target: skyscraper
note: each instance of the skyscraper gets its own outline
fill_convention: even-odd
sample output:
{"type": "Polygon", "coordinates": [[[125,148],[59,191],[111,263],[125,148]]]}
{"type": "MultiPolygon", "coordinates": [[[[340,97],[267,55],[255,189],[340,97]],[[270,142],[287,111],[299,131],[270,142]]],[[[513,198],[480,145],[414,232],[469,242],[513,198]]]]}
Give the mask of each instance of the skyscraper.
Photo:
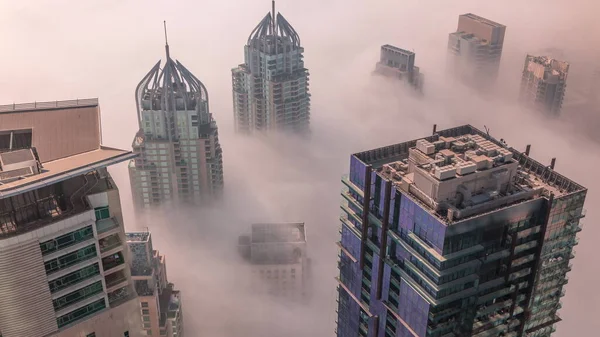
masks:
{"type": "Polygon", "coordinates": [[[141,303],[142,313],[142,326],[147,336],[152,336],[183,337],[183,315],[180,291],[174,289],[174,285],[168,282],[165,257],[153,248],[150,231],[126,233],[127,243],[132,255],[131,272],[135,287],[141,303]]]}
{"type": "Polygon", "coordinates": [[[459,79],[468,85],[480,88],[486,88],[495,83],[499,68],[506,28],[505,26],[474,14],[469,13],[459,16],[457,31],[449,34],[448,48],[449,54],[449,61],[448,66],[450,71],[459,79]]]}
{"type": "Polygon", "coordinates": [[[555,159],[547,166],[529,158],[529,145],[524,154],[469,125],[451,129],[435,132],[432,136],[354,154],[350,160],[350,175],[344,179],[339,269],[337,336],[400,336],[423,337],[494,336],[517,337],[550,336],[561,317],[557,316],[574,253],[573,248],[578,242],[575,234],[581,230],[580,220],[585,214],[583,206],[587,190],[554,170],[555,159]]]}
{"type": "Polygon", "coordinates": [[[107,170],[108,166],[134,158],[131,152],[101,146],[99,105],[96,99],[84,100],[23,104],[0,106],[0,227],[0,335],[7,337],[141,336],[139,304],[128,267],[130,261],[126,245],[119,191],[107,170]]]}
{"type": "Polygon", "coordinates": [[[259,293],[263,292],[267,294],[292,300],[300,300],[305,298],[308,279],[310,274],[309,267],[310,263],[307,254],[306,232],[304,223],[269,223],[267,224],[252,224],[250,235],[244,235],[239,238],[239,250],[243,257],[249,262],[250,276],[252,291],[259,293]]]}
{"type": "Polygon", "coordinates": [[[140,155],[131,161],[129,167],[131,186],[135,206],[148,207],[170,200],[199,203],[219,195],[223,187],[223,167],[222,150],[219,142],[217,125],[209,110],[208,94],[204,85],[181,63],[171,59],[168,42],[166,47],[166,61],[162,69],[160,60],[142,80],[136,88],[136,101],[138,116],[139,130],[133,141],[133,152],[140,155]]]}
{"type": "Polygon", "coordinates": [[[520,100],[526,105],[530,106],[547,114],[556,116],[560,114],[565,94],[567,77],[569,68],[569,63],[544,56],[537,56],[527,55],[524,66],[521,83],[520,100]]]}
{"type": "Polygon", "coordinates": [[[420,91],[422,90],[424,79],[424,74],[421,73],[419,67],[415,66],[415,60],[416,56],[414,52],[406,50],[387,44],[381,47],[380,56],[380,60],[376,65],[376,73],[377,73],[387,76],[399,78],[409,84],[416,89],[420,91]]]}
{"type": "Polygon", "coordinates": [[[245,62],[232,70],[233,98],[235,127],[236,131],[243,133],[264,132],[272,130],[287,131],[305,133],[309,131],[310,117],[309,71],[304,67],[303,55],[304,49],[301,45],[299,35],[283,16],[279,13],[275,14],[275,2],[273,1],[272,13],[268,13],[254,29],[250,35],[244,48],[245,62]]]}

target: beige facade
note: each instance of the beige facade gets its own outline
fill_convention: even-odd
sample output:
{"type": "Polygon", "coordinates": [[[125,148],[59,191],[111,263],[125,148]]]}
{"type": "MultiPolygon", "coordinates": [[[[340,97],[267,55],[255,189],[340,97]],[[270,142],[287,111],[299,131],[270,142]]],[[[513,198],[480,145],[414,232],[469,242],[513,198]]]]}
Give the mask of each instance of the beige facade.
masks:
{"type": "Polygon", "coordinates": [[[562,107],[566,91],[566,84],[569,68],[569,63],[548,57],[527,55],[523,70],[520,91],[520,99],[523,104],[550,115],[556,116],[560,114],[562,107]]]}
{"type": "Polygon", "coordinates": [[[100,112],[98,101],[94,99],[88,100],[23,104],[0,106],[0,134],[13,130],[32,130],[32,146],[36,148],[42,163],[94,150],[99,149],[101,141],[100,124],[100,112]]]}
{"type": "Polygon", "coordinates": [[[151,234],[147,232],[126,233],[128,246],[132,256],[131,271],[137,293],[140,297],[141,307],[142,327],[145,335],[152,336],[183,337],[183,321],[180,292],[174,289],[173,284],[168,283],[165,258],[157,250],[153,249],[151,234]]]}
{"type": "Polygon", "coordinates": [[[453,76],[469,86],[480,89],[488,88],[495,83],[498,74],[501,58],[506,27],[500,24],[476,15],[469,13],[459,16],[457,31],[449,34],[448,47],[448,70],[453,76]]]}
{"type": "MultiPolygon", "coordinates": [[[[50,109],[61,124],[74,126],[72,120],[79,116],[96,116],[88,121],[91,125],[83,125],[99,132],[99,123],[93,123],[99,116],[97,106],[82,108],[78,106],[53,110],[45,106],[34,110],[4,113],[0,106],[0,118],[11,115],[12,128],[23,127],[33,129],[33,140],[28,144],[17,138],[19,145],[36,146],[39,157],[53,159],[44,163],[32,157],[32,151],[14,150],[14,134],[10,136],[10,148],[4,148],[0,156],[0,268],[0,333],[1,337],[93,336],[140,337],[140,306],[128,268],[130,259],[126,244],[119,192],[107,170],[110,165],[131,159],[133,155],[129,152],[101,147],[99,137],[95,138],[95,145],[84,138],[79,144],[77,132],[35,123],[50,117],[50,109]],[[44,147],[48,139],[55,140],[61,145],[44,147]],[[23,121],[17,118],[22,113],[23,121]]],[[[73,103],[55,102],[58,108],[73,103]]]]}

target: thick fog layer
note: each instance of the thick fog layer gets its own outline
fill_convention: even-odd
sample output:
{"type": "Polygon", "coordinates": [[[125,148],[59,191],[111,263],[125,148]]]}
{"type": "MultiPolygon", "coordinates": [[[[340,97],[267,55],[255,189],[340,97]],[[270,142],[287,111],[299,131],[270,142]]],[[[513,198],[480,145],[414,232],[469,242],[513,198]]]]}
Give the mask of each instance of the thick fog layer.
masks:
{"type": "Polygon", "coordinates": [[[347,172],[351,153],[428,135],[436,122],[439,129],[469,123],[481,128],[486,125],[494,137],[506,139],[510,145],[521,149],[532,143],[531,155],[544,163],[557,156],[556,170],[589,188],[587,206],[589,210],[560,314],[564,321],[558,325],[557,336],[593,336],[599,331],[600,274],[594,242],[600,234],[598,213],[600,146],[581,131],[581,125],[595,125],[597,117],[589,113],[548,120],[515,105],[524,58],[527,53],[547,53],[571,61],[567,102],[572,92],[586,91],[599,55],[600,21],[595,20],[600,5],[594,0],[463,1],[337,0],[278,1],[277,7],[300,34],[311,76],[313,137],[307,141],[279,135],[267,140],[238,137],[233,132],[233,119],[230,69],[243,62],[243,46],[251,30],[270,9],[270,0],[188,1],[92,1],[40,0],[33,2],[4,1],[0,5],[1,54],[0,104],[94,97],[101,99],[104,145],[129,149],[137,126],[134,96],[135,85],[164,54],[162,20],[168,20],[170,53],[204,82],[210,94],[210,108],[218,124],[224,155],[226,191],[223,200],[206,209],[158,210],[146,215],[133,215],[126,164],[111,170],[121,190],[127,230],[151,229],[155,247],[167,256],[168,277],[183,293],[186,335],[224,337],[333,336],[336,314],[336,266],[341,175],[347,172]],[[309,305],[290,305],[254,295],[238,284],[246,276],[235,252],[236,238],[257,221],[306,221],[310,257],[313,261],[313,295],[309,305]],[[484,98],[444,77],[447,35],[456,29],[459,14],[471,12],[507,25],[498,94],[484,98]],[[388,43],[417,52],[416,63],[425,74],[425,97],[414,98],[403,85],[371,75],[379,56],[379,46],[388,43]]]}

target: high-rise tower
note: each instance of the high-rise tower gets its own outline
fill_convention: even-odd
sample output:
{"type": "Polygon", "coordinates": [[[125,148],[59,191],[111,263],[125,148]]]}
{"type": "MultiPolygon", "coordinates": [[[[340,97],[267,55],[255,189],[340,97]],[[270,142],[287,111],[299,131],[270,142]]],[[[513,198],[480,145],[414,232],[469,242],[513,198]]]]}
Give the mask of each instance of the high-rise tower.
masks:
{"type": "Polygon", "coordinates": [[[452,73],[459,79],[468,85],[480,88],[486,88],[495,83],[499,68],[506,28],[505,26],[474,14],[469,13],[459,16],[457,31],[449,34],[448,47],[449,55],[448,70],[452,73]]]}
{"type": "Polygon", "coordinates": [[[130,163],[129,168],[133,198],[136,206],[147,207],[169,200],[177,200],[198,203],[219,194],[223,187],[223,171],[222,150],[219,142],[217,125],[209,110],[208,94],[204,85],[181,63],[171,59],[168,42],[166,47],[166,61],[162,69],[160,60],[142,80],[136,88],[136,101],[138,116],[139,130],[133,141],[133,152],[140,155],[130,163]]]}
{"type": "Polygon", "coordinates": [[[566,90],[566,84],[569,67],[569,63],[544,56],[538,56],[527,55],[524,66],[522,77],[520,95],[520,100],[525,104],[548,114],[556,116],[560,114],[566,90]]]}
{"type": "Polygon", "coordinates": [[[310,115],[309,72],[304,66],[303,55],[304,49],[301,45],[299,36],[294,29],[280,13],[275,14],[275,2],[273,1],[272,13],[267,14],[251,33],[244,48],[245,62],[232,70],[233,98],[235,128],[237,132],[248,133],[273,130],[288,131],[304,133],[309,131],[310,115]]]}
{"type": "Polygon", "coordinates": [[[550,336],[561,317],[557,316],[574,253],[573,248],[579,242],[575,234],[581,230],[580,219],[586,215],[583,207],[587,190],[554,170],[555,159],[547,166],[529,157],[529,145],[523,154],[471,126],[467,125],[436,132],[431,136],[351,155],[349,177],[344,177],[339,269],[337,337],[366,336],[386,337],[397,336],[422,337],[496,336],[515,337],[550,336]]]}
{"type": "Polygon", "coordinates": [[[420,72],[419,67],[415,66],[416,53],[387,44],[380,47],[380,60],[376,65],[376,73],[392,77],[398,78],[409,84],[414,88],[420,91],[423,90],[424,74],[420,72]]]}
{"type": "Polygon", "coordinates": [[[142,311],[142,326],[146,335],[150,336],[183,337],[183,315],[180,291],[174,289],[174,285],[168,282],[167,276],[166,261],[164,255],[160,255],[159,251],[154,249],[150,232],[140,232],[126,233],[127,243],[131,253],[131,274],[134,281],[135,288],[140,300],[142,311]]]}
{"type": "Polygon", "coordinates": [[[96,99],[0,106],[0,335],[4,337],[53,337],[98,336],[133,337],[141,336],[139,303],[128,266],[130,261],[125,239],[124,226],[119,191],[107,170],[108,166],[131,159],[134,155],[130,152],[101,146],[100,119],[99,107],[96,99]]]}

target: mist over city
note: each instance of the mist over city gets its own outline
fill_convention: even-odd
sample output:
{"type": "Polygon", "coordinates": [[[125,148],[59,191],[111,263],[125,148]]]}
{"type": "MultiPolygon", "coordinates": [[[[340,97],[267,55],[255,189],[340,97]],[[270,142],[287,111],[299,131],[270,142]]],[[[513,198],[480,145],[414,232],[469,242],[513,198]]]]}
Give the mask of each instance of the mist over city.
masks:
{"type": "Polygon", "coordinates": [[[244,62],[244,45],[255,26],[271,9],[271,0],[193,1],[91,1],[41,0],[34,2],[6,2],[0,3],[1,61],[4,66],[0,80],[0,104],[98,97],[101,106],[102,145],[130,151],[138,128],[135,91],[139,82],[165,54],[164,20],[167,24],[169,52],[206,86],[210,111],[218,126],[224,166],[224,190],[221,198],[201,206],[158,207],[135,211],[126,161],[108,169],[119,189],[126,231],[151,231],[154,248],[166,257],[169,280],[182,292],[186,337],[214,336],[219,337],[334,336],[336,328],[339,249],[342,175],[348,174],[351,154],[431,135],[435,123],[438,130],[469,124],[507,142],[509,146],[523,152],[530,143],[532,158],[547,165],[556,157],[556,171],[588,189],[585,206],[588,210],[567,287],[554,337],[593,336],[600,328],[598,313],[600,272],[593,244],[600,231],[594,224],[600,217],[594,206],[600,201],[600,182],[595,175],[600,162],[600,105],[586,104],[600,54],[600,22],[595,17],[600,5],[592,0],[467,1],[335,0],[276,1],[277,9],[298,32],[304,52],[305,67],[309,70],[311,101],[309,138],[277,132],[264,136],[236,134],[234,127],[231,69],[244,62]],[[307,253],[312,265],[306,303],[289,302],[254,292],[243,285],[249,276],[237,251],[238,237],[249,231],[252,223],[305,222],[307,253]],[[482,93],[448,77],[446,70],[448,34],[456,30],[458,15],[471,12],[507,26],[498,78],[493,93],[482,93]],[[552,56],[570,63],[568,84],[561,115],[553,118],[521,106],[517,101],[526,54],[552,56]],[[398,46],[416,54],[415,64],[425,76],[422,96],[396,80],[373,74],[383,44],[398,46]]]}

